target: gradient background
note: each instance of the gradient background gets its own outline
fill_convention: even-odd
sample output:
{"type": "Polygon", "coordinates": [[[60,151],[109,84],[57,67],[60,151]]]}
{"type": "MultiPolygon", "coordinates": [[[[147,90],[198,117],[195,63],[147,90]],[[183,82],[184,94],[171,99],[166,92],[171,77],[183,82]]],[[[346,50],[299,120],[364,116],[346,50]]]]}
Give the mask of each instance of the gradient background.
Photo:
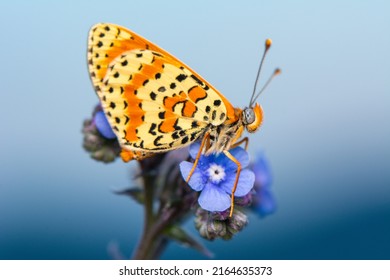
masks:
{"type": "MultiPolygon", "coordinates": [[[[273,187],[278,203],[278,211],[264,220],[250,214],[250,225],[231,241],[203,242],[220,259],[390,259],[390,35],[390,1],[100,1],[63,1],[57,4],[46,1],[14,1],[0,3],[1,104],[0,177],[0,259],[109,259],[108,245],[114,241],[128,258],[132,253],[142,228],[142,208],[126,198],[115,195],[112,191],[131,185],[129,178],[136,165],[117,162],[107,165],[93,161],[82,148],[81,122],[89,116],[97,100],[88,77],[86,62],[87,34],[91,26],[98,22],[111,22],[126,26],[167,50],[195,69],[225,95],[235,106],[246,106],[250,97],[265,38],[272,37],[274,44],[265,64],[263,82],[278,65],[283,71],[260,99],[266,116],[261,132],[251,136],[250,153],[264,149],[271,163],[275,179],[273,187]]],[[[171,244],[163,255],[163,259],[196,259],[204,257],[197,252],[171,244]]],[[[185,227],[200,240],[191,220],[185,227]]]]}

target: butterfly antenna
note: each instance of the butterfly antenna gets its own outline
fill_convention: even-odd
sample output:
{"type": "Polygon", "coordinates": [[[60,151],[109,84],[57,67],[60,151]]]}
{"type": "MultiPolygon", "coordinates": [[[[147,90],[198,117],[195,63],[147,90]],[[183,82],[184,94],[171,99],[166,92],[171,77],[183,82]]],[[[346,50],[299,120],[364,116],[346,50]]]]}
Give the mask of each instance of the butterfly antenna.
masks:
{"type": "Polygon", "coordinates": [[[256,78],[254,85],[254,87],[252,95],[250,101],[250,107],[255,99],[256,98],[254,98],[257,87],[258,81],[261,71],[263,63],[265,59],[265,57],[268,51],[272,44],[272,40],[268,38],[265,42],[265,49],[259,66],[256,78]]]}
{"type": "Polygon", "coordinates": [[[256,96],[251,102],[250,107],[252,106],[255,101],[267,87],[275,76],[279,75],[281,72],[282,71],[278,68],[276,68],[273,73],[269,78],[265,84],[256,96]]]}

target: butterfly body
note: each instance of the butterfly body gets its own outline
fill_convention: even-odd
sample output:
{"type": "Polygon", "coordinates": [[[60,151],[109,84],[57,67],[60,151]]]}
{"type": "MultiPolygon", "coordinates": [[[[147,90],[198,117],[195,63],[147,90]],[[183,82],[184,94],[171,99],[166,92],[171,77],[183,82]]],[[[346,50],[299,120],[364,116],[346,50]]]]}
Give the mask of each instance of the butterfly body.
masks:
{"type": "Polygon", "coordinates": [[[247,126],[256,123],[255,131],[260,126],[262,119],[262,110],[258,104],[253,108],[242,109],[233,107],[227,99],[193,70],[167,52],[133,32],[117,25],[100,23],[92,27],[89,35],[88,60],[90,76],[110,124],[123,150],[122,158],[127,161],[133,159],[140,159],[186,146],[199,139],[203,139],[207,135],[208,141],[204,148],[204,152],[208,154],[226,151],[241,137],[245,127],[252,132],[247,126]],[[248,123],[250,117],[255,118],[248,123]]]}

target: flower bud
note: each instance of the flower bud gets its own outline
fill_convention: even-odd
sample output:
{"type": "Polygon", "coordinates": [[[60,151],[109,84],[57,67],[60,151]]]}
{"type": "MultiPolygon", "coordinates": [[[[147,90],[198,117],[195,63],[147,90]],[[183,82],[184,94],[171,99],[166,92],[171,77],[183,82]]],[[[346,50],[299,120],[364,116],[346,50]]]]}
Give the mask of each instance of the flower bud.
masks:
{"type": "Polygon", "coordinates": [[[195,225],[199,232],[202,237],[209,240],[213,240],[217,238],[221,238],[225,240],[229,240],[237,233],[243,229],[248,222],[247,216],[242,212],[236,209],[235,209],[231,218],[229,218],[229,211],[221,212],[209,212],[199,207],[196,212],[195,225]]]}

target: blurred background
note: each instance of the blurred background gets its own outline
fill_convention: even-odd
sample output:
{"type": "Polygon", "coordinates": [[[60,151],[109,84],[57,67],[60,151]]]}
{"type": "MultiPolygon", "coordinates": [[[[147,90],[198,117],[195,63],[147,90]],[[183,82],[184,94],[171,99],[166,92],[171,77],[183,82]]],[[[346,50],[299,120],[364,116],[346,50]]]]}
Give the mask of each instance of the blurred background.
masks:
{"type": "MultiPolygon", "coordinates": [[[[217,88],[236,106],[245,107],[249,101],[265,38],[273,38],[273,44],[263,70],[262,83],[279,66],[282,72],[259,99],[265,114],[264,125],[258,133],[250,136],[250,152],[254,154],[263,149],[269,159],[274,177],[273,189],[278,205],[277,213],[262,219],[251,213],[249,225],[231,241],[202,242],[215,254],[215,259],[390,259],[390,35],[390,3],[384,0],[362,1],[192,1],[32,1],[14,1],[0,2],[1,103],[0,178],[0,259],[111,259],[107,248],[116,243],[126,257],[130,257],[142,230],[142,207],[130,200],[112,192],[134,184],[129,180],[136,169],[136,163],[124,164],[120,160],[108,165],[91,160],[82,147],[82,121],[89,117],[98,100],[90,83],[86,62],[87,36],[90,27],[99,22],[112,22],[129,28],[172,53],[198,72],[217,88]]],[[[171,244],[163,255],[163,259],[204,259],[200,253],[171,244]]],[[[185,228],[201,240],[190,219],[185,228]]]]}

